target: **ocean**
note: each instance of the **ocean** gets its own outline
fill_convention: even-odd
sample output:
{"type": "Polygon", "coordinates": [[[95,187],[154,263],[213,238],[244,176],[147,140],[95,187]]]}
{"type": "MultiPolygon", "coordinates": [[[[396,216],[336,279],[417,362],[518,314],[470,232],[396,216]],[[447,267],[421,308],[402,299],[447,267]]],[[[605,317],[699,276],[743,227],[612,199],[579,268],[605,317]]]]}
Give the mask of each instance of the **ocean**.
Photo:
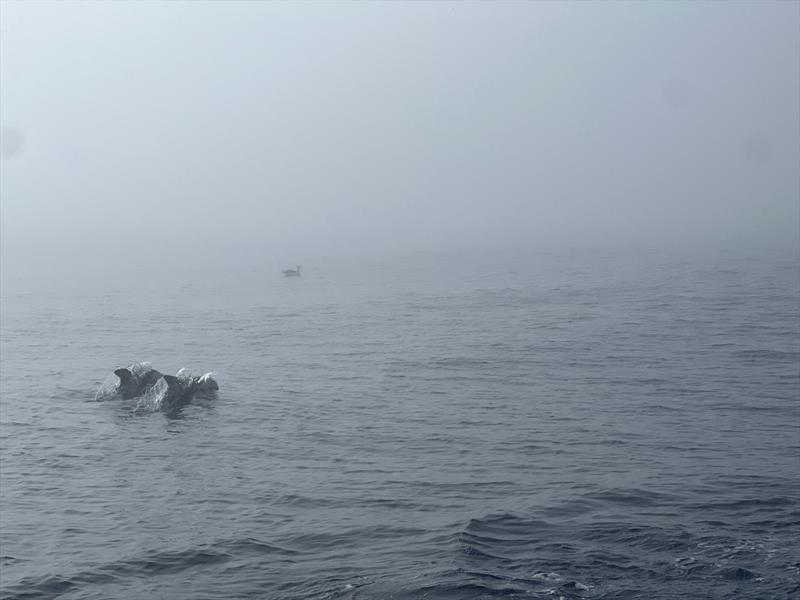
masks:
{"type": "Polygon", "coordinates": [[[2,286],[0,365],[0,597],[7,599],[477,599],[481,598],[572,599],[799,598],[800,580],[800,262],[796,251],[701,250],[531,252],[505,255],[444,253],[350,262],[305,259],[302,278],[284,278],[272,267],[100,277],[90,285],[2,286]],[[218,398],[191,403],[175,415],[136,411],[131,401],[94,402],[96,391],[116,367],[148,360],[163,373],[214,371],[220,386],[218,398]]]}

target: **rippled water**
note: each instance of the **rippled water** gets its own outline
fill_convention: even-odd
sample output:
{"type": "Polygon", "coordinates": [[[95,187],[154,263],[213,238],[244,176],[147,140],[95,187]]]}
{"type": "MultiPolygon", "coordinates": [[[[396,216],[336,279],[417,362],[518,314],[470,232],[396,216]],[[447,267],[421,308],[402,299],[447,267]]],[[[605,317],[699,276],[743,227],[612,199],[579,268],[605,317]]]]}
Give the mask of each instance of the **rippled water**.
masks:
{"type": "Polygon", "coordinates": [[[7,284],[3,290],[0,506],[0,594],[4,598],[488,598],[797,598],[800,591],[800,321],[796,255],[671,255],[655,252],[636,255],[541,255],[511,260],[438,257],[415,263],[305,266],[303,278],[283,279],[271,273],[151,281],[33,293],[7,284]],[[190,404],[173,420],[160,413],[135,414],[132,402],[92,402],[97,388],[115,367],[145,359],[164,372],[214,370],[221,385],[218,399],[190,404]]]}

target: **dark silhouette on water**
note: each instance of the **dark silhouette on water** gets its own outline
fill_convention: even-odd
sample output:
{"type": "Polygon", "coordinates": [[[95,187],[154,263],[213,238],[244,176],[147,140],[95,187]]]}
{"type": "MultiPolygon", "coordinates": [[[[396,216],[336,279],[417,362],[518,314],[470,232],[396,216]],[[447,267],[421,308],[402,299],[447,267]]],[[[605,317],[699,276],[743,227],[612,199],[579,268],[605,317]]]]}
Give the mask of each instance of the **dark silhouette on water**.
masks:
{"type": "Polygon", "coordinates": [[[136,363],[127,368],[120,368],[115,370],[114,373],[119,379],[119,383],[116,389],[116,393],[124,399],[130,399],[140,396],[155,384],[162,376],[162,374],[145,363],[136,363]]]}
{"type": "Polygon", "coordinates": [[[298,277],[301,275],[300,271],[301,267],[297,265],[296,269],[290,269],[284,270],[282,271],[285,277],[298,277]]]}
{"type": "Polygon", "coordinates": [[[193,376],[184,369],[179,370],[175,376],[162,374],[146,362],[134,363],[127,367],[115,369],[114,374],[119,380],[112,383],[108,381],[101,386],[95,397],[95,401],[118,399],[128,400],[136,398],[144,398],[154,392],[156,396],[161,398],[158,403],[158,408],[169,412],[189,402],[195,393],[213,396],[219,388],[211,372],[198,377],[193,376]],[[159,381],[164,380],[163,388],[159,388],[159,381]]]}
{"type": "Polygon", "coordinates": [[[203,394],[207,396],[213,396],[219,388],[217,383],[210,372],[200,377],[187,377],[181,376],[180,370],[177,376],[168,375],[164,375],[163,378],[167,385],[167,389],[163,397],[160,402],[159,409],[166,414],[173,414],[190,402],[196,394],[203,394]]]}

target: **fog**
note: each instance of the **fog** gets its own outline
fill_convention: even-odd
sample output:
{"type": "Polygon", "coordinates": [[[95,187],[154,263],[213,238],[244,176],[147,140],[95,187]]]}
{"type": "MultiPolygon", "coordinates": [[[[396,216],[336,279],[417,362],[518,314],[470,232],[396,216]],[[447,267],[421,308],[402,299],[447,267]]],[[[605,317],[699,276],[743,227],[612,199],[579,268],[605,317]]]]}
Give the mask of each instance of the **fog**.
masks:
{"type": "Polygon", "coordinates": [[[3,271],[22,273],[159,264],[306,265],[339,256],[353,258],[423,252],[618,244],[770,243],[783,240],[796,245],[800,223],[800,4],[796,2],[497,3],[29,2],[0,3],[0,123],[3,133],[0,184],[3,271]]]}

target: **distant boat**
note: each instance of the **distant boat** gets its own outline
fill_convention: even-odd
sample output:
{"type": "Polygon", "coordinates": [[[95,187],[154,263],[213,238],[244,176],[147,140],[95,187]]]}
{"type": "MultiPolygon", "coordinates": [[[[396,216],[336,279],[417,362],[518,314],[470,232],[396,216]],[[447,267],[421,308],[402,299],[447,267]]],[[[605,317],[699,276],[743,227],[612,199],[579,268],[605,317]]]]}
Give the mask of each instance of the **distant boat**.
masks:
{"type": "Polygon", "coordinates": [[[300,273],[301,267],[297,265],[296,269],[290,269],[284,270],[282,271],[284,276],[289,277],[298,277],[302,274],[300,273]]]}

